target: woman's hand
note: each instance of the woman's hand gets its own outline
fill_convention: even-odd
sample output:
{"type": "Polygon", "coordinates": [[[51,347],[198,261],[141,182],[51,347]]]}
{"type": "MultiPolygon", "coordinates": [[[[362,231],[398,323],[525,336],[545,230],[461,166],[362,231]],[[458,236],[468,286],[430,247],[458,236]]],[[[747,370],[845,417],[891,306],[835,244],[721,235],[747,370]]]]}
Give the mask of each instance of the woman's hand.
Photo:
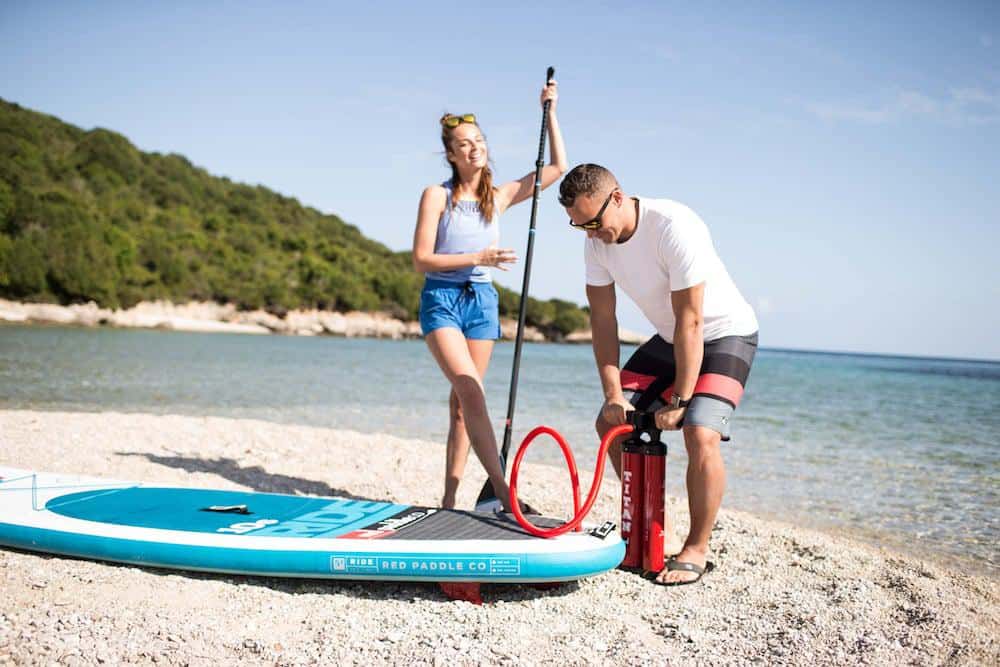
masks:
{"type": "Polygon", "coordinates": [[[495,246],[489,246],[479,252],[477,263],[479,265],[495,267],[504,271],[508,270],[505,264],[513,264],[518,260],[514,249],[504,248],[499,248],[495,246]]]}
{"type": "Polygon", "coordinates": [[[543,107],[546,101],[550,102],[549,112],[555,112],[558,100],[558,85],[555,80],[551,80],[542,90],[540,98],[540,101],[543,107]]]}

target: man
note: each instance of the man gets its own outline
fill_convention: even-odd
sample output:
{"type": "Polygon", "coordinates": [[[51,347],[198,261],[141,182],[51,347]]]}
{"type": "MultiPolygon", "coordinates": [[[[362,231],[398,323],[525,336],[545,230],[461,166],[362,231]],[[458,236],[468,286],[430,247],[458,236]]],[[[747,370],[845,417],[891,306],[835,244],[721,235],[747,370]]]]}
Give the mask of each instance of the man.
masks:
{"type": "MultiPolygon", "coordinates": [[[[560,185],[560,202],[569,213],[571,225],[586,232],[585,251],[586,279],[595,358],[605,398],[596,426],[601,437],[612,427],[626,422],[626,410],[654,411],[656,427],[664,431],[682,429],[689,460],[687,478],[691,530],[679,553],[669,519],[665,523],[666,553],[675,555],[655,580],[664,585],[696,583],[708,567],[709,539],[725,488],[725,472],[719,442],[729,439],[730,420],[743,392],[757,346],[757,322],[753,310],[740,294],[717,254],[705,223],[689,208],[671,200],[627,197],[611,172],[596,164],[581,164],[569,172],[560,185]],[[620,371],[615,284],[635,302],[658,332],[638,349],[620,371]]],[[[621,447],[618,441],[608,450],[611,462],[621,477],[621,447]]]]}

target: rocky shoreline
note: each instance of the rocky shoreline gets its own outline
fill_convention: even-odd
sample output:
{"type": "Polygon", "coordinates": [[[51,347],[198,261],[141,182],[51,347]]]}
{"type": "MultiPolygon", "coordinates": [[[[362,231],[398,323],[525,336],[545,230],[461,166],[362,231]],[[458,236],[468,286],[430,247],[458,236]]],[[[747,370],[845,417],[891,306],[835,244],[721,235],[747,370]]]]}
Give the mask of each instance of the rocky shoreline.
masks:
{"type": "MultiPolygon", "coordinates": [[[[0,299],[0,322],[17,323],[37,323],[92,327],[103,326],[126,328],[151,328],[205,333],[276,334],[308,336],[323,335],[353,338],[417,339],[422,337],[419,322],[404,321],[380,312],[342,312],[314,310],[291,310],[283,318],[263,310],[239,311],[235,305],[210,302],[192,302],[177,304],[165,301],[142,302],[129,309],[105,309],[92,302],[67,306],[45,303],[25,303],[0,299]]],[[[514,340],[518,323],[511,319],[502,319],[502,340],[514,340]]],[[[524,340],[531,342],[553,342],[535,327],[526,326],[524,340]]],[[[589,329],[572,333],[558,342],[590,343],[591,337],[589,329]]],[[[640,344],[647,336],[621,329],[620,335],[623,343],[640,344]]]]}

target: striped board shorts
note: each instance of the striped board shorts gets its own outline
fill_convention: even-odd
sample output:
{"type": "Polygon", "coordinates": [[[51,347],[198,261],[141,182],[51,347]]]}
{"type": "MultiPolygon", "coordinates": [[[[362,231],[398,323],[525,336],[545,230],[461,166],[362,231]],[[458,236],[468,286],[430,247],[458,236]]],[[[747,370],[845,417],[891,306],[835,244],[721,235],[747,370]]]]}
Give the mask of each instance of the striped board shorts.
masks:
{"type": "MultiPolygon", "coordinates": [[[[718,431],[724,441],[730,440],[730,422],[743,393],[758,345],[758,333],[743,336],[729,336],[705,342],[703,360],[693,396],[682,421],[684,426],[698,425],[718,431]]],[[[621,371],[621,382],[624,395],[638,411],[655,411],[665,406],[672,396],[676,370],[673,346],[657,334],[635,351],[621,371]]]]}

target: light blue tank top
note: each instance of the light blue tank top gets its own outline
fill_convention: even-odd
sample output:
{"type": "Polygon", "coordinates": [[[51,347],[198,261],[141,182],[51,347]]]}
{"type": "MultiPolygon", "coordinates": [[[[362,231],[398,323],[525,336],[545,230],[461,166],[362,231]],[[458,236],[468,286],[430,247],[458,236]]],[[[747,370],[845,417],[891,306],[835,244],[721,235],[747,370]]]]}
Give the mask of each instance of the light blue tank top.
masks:
{"type": "MultiPolygon", "coordinates": [[[[442,183],[447,193],[446,207],[438,224],[434,253],[439,254],[457,254],[475,252],[497,243],[499,239],[499,231],[496,216],[492,223],[487,222],[482,215],[478,202],[460,200],[452,202],[453,188],[450,180],[442,183]]],[[[449,271],[427,272],[425,278],[455,282],[492,282],[490,267],[478,265],[449,271]]]]}

